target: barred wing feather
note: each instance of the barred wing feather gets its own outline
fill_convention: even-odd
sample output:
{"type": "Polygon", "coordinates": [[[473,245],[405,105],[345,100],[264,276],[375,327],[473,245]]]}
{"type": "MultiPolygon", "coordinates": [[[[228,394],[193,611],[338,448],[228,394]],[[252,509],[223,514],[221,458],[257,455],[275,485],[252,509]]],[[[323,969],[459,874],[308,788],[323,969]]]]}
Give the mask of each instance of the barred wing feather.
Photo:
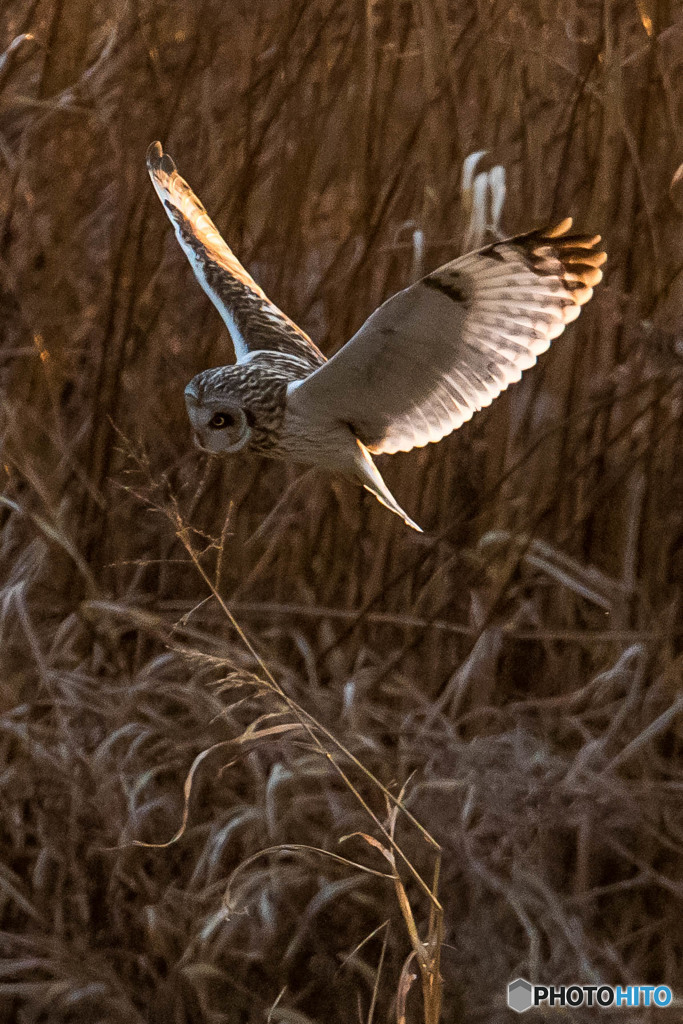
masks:
{"type": "Polygon", "coordinates": [[[521,376],[577,316],[601,278],[606,254],[596,249],[599,235],[568,234],[572,222],[569,218],[557,226],[502,241],[453,260],[381,305],[338,353],[306,379],[291,386],[289,400],[299,413],[318,421],[331,417],[345,422],[372,453],[394,453],[436,442],[459,427],[521,376]]]}
{"type": "Polygon", "coordinates": [[[175,229],[177,238],[187,257],[201,286],[215,305],[231,334],[238,363],[244,361],[252,351],[275,351],[299,358],[303,364],[303,374],[325,363],[325,358],[307,335],[271,302],[235,256],[220,234],[204,207],[185,180],[180,176],[173,161],[157,142],[148,147],[147,166],[153,185],[175,229]]]}

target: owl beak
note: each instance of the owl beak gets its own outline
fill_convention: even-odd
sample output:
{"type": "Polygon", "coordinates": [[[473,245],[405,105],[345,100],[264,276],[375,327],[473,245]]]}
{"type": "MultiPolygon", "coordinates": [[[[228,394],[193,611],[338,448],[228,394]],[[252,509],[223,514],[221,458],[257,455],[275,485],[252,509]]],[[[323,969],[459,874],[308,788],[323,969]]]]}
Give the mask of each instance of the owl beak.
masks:
{"type": "Polygon", "coordinates": [[[196,447],[202,449],[201,439],[196,428],[197,420],[197,411],[200,404],[200,399],[198,390],[192,381],[185,388],[184,394],[187,412],[193,429],[192,434],[194,443],[196,447]]]}

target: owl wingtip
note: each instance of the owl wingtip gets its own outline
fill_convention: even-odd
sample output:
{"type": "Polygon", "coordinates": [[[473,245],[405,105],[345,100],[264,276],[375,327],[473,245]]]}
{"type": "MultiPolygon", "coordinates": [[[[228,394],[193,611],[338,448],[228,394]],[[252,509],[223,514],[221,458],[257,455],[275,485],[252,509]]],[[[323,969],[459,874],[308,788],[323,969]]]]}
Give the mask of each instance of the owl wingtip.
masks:
{"type": "Polygon", "coordinates": [[[148,170],[152,173],[162,172],[169,175],[173,174],[176,169],[175,163],[169,155],[165,153],[161,144],[159,141],[154,141],[148,148],[146,156],[146,162],[148,170]]]}
{"type": "Polygon", "coordinates": [[[150,144],[146,153],[146,163],[149,169],[155,169],[158,165],[163,155],[163,150],[160,141],[155,141],[150,144]]]}

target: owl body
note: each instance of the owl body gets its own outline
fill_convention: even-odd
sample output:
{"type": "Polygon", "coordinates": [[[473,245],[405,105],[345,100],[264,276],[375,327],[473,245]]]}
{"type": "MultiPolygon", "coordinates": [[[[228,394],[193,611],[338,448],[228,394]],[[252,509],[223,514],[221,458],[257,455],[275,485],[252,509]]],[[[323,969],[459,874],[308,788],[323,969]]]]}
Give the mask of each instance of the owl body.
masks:
{"type": "Polygon", "coordinates": [[[151,179],[200,283],[217,308],[232,338],[238,362],[197,373],[184,392],[196,444],[215,455],[247,450],[271,457],[323,468],[357,482],[414,529],[420,530],[391,495],[371,456],[408,450],[438,441],[462,425],[522,375],[577,316],[601,278],[606,254],[596,249],[600,235],[568,234],[572,221],[497,242],[451,261],[385,302],[329,361],[309,337],[271,302],[228,247],[202,205],[157,142],[148,151],[147,161],[151,179]]]}
{"type": "Polygon", "coordinates": [[[323,468],[337,467],[335,472],[357,480],[358,450],[357,440],[350,426],[331,415],[323,415],[312,422],[306,413],[301,411],[291,398],[300,384],[299,380],[288,385],[281,435],[282,444],[291,460],[301,464],[323,468]]]}

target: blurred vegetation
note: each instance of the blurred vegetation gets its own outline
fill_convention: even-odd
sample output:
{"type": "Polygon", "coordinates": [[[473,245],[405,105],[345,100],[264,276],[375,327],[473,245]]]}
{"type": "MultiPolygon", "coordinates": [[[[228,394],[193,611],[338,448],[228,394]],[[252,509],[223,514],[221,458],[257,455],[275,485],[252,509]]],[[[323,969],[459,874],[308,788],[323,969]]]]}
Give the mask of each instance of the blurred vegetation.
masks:
{"type": "Polygon", "coordinates": [[[419,931],[440,947],[444,1020],[502,1022],[506,982],[521,974],[539,982],[683,983],[680,799],[683,271],[683,7],[678,0],[408,0],[231,2],[11,0],[0,8],[0,273],[2,428],[1,644],[0,1007],[16,1021],[314,1021],[437,1020],[409,976],[421,973],[399,885],[290,845],[309,845],[387,873],[388,833],[430,886],[434,850],[404,814],[388,818],[380,783],[399,796],[440,844],[444,935],[414,874],[398,864],[419,931]],[[508,234],[571,215],[578,230],[601,231],[610,258],[605,279],[581,317],[522,382],[442,444],[381,461],[390,488],[427,533],[418,537],[361,491],[309,471],[239,456],[219,463],[192,449],[181,391],[193,373],[233,358],[225,328],[193,277],[146,177],[144,151],[161,138],[235,251],[273,300],[331,354],[385,297],[459,252],[471,237],[472,195],[463,185],[463,164],[483,149],[477,170],[506,169],[501,228],[508,234]],[[169,839],[183,818],[183,783],[199,753],[231,738],[239,752],[221,747],[196,765],[183,837],[165,850],[132,845],[169,839]],[[230,874],[241,865],[227,914],[221,909],[230,874]],[[359,838],[337,842],[352,832],[371,833],[386,855],[359,838]],[[330,751],[328,728],[346,745],[330,751]],[[297,729],[269,733],[272,720],[297,729]]]}

